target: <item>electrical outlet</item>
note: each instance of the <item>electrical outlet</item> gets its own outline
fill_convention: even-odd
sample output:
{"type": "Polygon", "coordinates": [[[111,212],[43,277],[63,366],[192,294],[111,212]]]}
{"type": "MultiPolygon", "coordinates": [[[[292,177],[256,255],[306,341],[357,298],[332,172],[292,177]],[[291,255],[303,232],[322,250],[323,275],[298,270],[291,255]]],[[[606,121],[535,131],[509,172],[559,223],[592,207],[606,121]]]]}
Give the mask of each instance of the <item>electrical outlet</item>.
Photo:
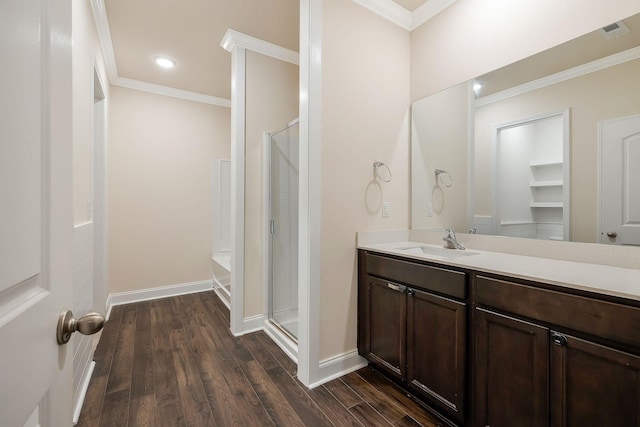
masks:
{"type": "Polygon", "coordinates": [[[433,215],[433,203],[427,203],[427,207],[426,216],[428,217],[432,217],[433,215]]]}
{"type": "Polygon", "coordinates": [[[382,207],[382,217],[384,218],[386,218],[390,217],[391,212],[390,211],[390,202],[383,202],[382,207]]]}

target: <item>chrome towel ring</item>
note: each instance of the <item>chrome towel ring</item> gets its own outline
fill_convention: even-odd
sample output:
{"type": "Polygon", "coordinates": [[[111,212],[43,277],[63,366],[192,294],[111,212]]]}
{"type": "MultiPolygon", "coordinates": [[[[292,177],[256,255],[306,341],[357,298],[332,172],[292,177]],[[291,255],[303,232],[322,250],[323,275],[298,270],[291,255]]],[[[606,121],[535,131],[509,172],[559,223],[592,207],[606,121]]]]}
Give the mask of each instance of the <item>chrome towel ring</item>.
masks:
{"type": "Polygon", "coordinates": [[[384,182],[390,182],[392,178],[392,175],[390,169],[385,163],[376,161],[373,164],[374,174],[377,178],[384,182]],[[382,172],[381,174],[380,170],[382,168],[383,172],[386,168],[386,173],[382,172]]]}
{"type": "Polygon", "coordinates": [[[436,180],[436,186],[438,183],[439,180],[444,186],[448,188],[452,186],[453,182],[451,175],[445,170],[439,169],[435,169],[434,174],[435,172],[436,180]],[[443,176],[445,176],[448,178],[443,178],[443,176]]]}

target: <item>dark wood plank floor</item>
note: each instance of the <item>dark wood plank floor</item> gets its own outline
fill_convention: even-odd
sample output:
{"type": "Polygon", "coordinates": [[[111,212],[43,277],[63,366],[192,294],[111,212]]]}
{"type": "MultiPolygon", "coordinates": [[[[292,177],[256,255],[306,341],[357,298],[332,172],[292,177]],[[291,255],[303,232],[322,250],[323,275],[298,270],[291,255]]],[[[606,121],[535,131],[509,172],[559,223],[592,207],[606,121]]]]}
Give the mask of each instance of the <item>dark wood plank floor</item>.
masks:
{"type": "Polygon", "coordinates": [[[303,386],[296,378],[296,366],[262,331],[237,338],[231,335],[228,328],[229,311],[212,292],[199,293],[114,307],[95,352],[96,365],[87,393],[78,426],[375,426],[438,426],[443,425],[392,383],[375,371],[365,368],[310,390],[303,386]]]}

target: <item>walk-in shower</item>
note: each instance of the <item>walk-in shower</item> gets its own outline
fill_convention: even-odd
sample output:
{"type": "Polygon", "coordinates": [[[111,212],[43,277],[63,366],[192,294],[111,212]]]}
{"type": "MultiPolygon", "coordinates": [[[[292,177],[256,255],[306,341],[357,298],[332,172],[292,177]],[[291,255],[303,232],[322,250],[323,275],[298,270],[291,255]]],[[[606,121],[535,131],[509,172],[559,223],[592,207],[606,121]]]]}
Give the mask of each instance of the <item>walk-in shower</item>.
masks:
{"type": "Polygon", "coordinates": [[[268,159],[268,237],[268,317],[270,322],[296,342],[298,334],[298,197],[299,165],[298,150],[299,125],[297,118],[283,130],[271,134],[266,142],[265,153],[268,159]]]}

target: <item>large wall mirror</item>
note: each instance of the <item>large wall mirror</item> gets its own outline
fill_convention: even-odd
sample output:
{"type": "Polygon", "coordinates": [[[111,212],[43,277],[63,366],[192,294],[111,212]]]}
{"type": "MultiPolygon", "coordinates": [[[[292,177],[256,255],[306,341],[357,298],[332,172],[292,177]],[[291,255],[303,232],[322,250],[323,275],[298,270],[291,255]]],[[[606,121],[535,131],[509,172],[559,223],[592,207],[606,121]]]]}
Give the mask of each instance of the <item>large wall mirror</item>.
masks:
{"type": "Polygon", "coordinates": [[[640,13],[556,47],[412,103],[412,228],[451,228],[458,232],[476,231],[485,234],[640,246],[640,13]]]}

